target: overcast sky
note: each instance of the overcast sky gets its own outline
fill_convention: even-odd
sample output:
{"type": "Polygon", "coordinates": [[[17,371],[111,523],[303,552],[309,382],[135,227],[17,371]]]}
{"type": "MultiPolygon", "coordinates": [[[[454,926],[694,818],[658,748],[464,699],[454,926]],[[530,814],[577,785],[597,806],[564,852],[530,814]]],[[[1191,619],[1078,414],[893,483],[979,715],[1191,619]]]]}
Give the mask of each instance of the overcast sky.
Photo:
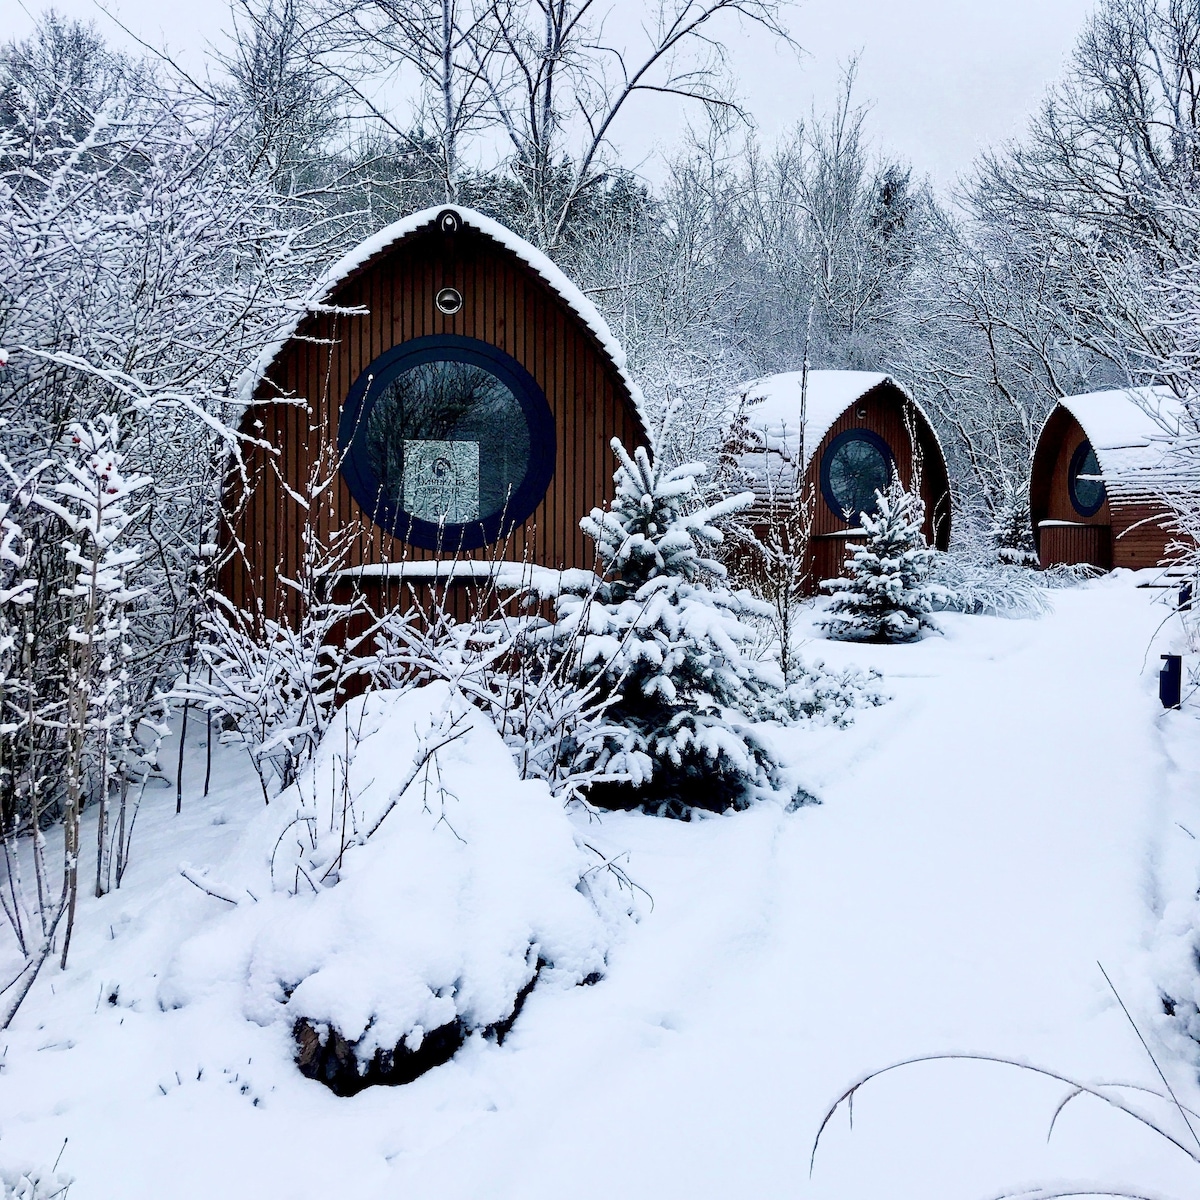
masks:
{"type": "MultiPolygon", "coordinates": [[[[771,136],[816,105],[820,111],[832,105],[840,72],[851,56],[860,55],[858,98],[874,105],[869,127],[876,145],[910,161],[918,174],[928,174],[940,188],[952,184],[980,149],[1017,133],[1047,87],[1060,72],[1094,0],[805,0],[790,11],[789,26],[806,52],[801,58],[760,33],[741,32],[731,23],[723,28],[740,91],[764,133],[771,136]]],[[[193,58],[229,24],[226,0],[113,0],[107,5],[142,38],[193,58]]],[[[678,135],[683,116],[662,104],[628,118],[617,136],[628,153],[639,160],[678,135]]],[[[96,20],[119,43],[126,41],[90,0],[55,0],[59,12],[96,20]]],[[[33,0],[15,0],[26,10],[5,23],[8,35],[25,34],[41,6],[33,0]]],[[[640,0],[613,0],[620,25],[635,25],[640,0]]]]}

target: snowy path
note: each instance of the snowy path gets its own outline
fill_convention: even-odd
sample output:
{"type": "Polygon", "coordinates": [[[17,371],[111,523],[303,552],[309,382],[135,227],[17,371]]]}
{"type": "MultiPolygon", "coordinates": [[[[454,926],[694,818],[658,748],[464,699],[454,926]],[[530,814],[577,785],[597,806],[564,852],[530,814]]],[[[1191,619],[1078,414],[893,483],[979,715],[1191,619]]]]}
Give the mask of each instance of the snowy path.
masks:
{"type": "MultiPolygon", "coordinates": [[[[630,848],[630,874],[653,894],[655,906],[614,955],[609,976],[594,988],[534,994],[504,1048],[470,1045],[449,1065],[402,1089],[374,1089],[346,1102],[297,1077],[273,1031],[206,1028],[202,1012],[127,1011],[142,1031],[135,1060],[114,1063],[117,1019],[83,1030],[68,1053],[37,1052],[71,1022],[69,994],[95,1000],[100,978],[82,967],[58,1006],[42,1006],[46,1029],[14,1029],[0,1089],[0,1158],[50,1159],[69,1134],[72,1199],[229,1197],[600,1198],[794,1197],[887,1200],[987,1197],[1015,1184],[1090,1177],[1195,1195],[1200,1188],[1181,1156],[1084,1101],[1068,1109],[1049,1148],[1044,1133],[1059,1092],[995,1066],[947,1064],[911,1068],[872,1085],[856,1103],[853,1133],[842,1114],[832,1123],[809,1181],[808,1151],[826,1105],[861,1073],[907,1056],[955,1050],[1010,1054],[1088,1078],[1152,1080],[1152,1070],[1095,965],[1102,961],[1141,1019],[1154,1003],[1140,955],[1152,923],[1153,853],[1162,830],[1162,761],[1153,670],[1142,659],[1162,612],[1126,577],[1054,595],[1056,613],[1040,621],[945,618],[947,636],[908,647],[812,647],[829,658],[880,666],[895,700],[843,730],[797,733],[788,749],[822,805],[786,815],[772,806],[686,825],[635,816],[608,816],[599,833],[609,847],[630,848]],[[253,1108],[238,1088],[204,1084],[162,1089],[155,1082],[209,1063],[206,1080],[248,1059],[244,1077],[263,1104],[253,1108]]],[[[131,924],[151,927],[130,893],[131,924]]]]}
{"type": "MultiPolygon", "coordinates": [[[[1148,1079],[1149,1068],[1101,980],[1097,959],[1119,980],[1150,920],[1143,898],[1159,773],[1150,678],[1137,679],[1156,616],[1143,592],[1110,586],[1057,595],[1055,616],[1039,622],[952,620],[947,638],[909,647],[853,649],[843,655],[883,666],[897,700],[845,733],[822,731],[796,739],[823,807],[787,816],[766,810],[682,827],[632,817],[605,821],[608,838],[637,847],[631,871],[654,893],[658,906],[600,987],[567,1012],[540,1013],[512,1043],[520,1057],[491,1126],[432,1155],[414,1155],[402,1168],[418,1192],[440,1180],[452,1195],[509,1194],[494,1180],[512,1178],[512,1195],[542,1194],[520,1168],[529,1154],[546,1180],[572,1179],[575,1196],[608,1195],[613,1177],[579,1171],[579,1164],[610,1159],[625,1193],[636,1197],[806,1194],[809,1149],[824,1108],[856,1075],[908,1055],[964,1049],[1019,1056],[1090,1077],[1148,1079]]],[[[1039,1153],[1055,1092],[1015,1080],[999,1067],[915,1068],[862,1095],[852,1139],[839,1120],[824,1147],[810,1193],[831,1196],[980,1195],[1040,1175],[1089,1174],[1107,1164],[1105,1156],[1039,1153]]],[[[1112,1168],[1124,1176],[1124,1154],[1167,1159],[1139,1139],[1126,1139],[1112,1168]]],[[[1078,1126],[1085,1146],[1101,1123],[1088,1111],[1078,1126]]],[[[1065,1124],[1058,1137],[1069,1152],[1074,1131],[1065,1124]]]]}

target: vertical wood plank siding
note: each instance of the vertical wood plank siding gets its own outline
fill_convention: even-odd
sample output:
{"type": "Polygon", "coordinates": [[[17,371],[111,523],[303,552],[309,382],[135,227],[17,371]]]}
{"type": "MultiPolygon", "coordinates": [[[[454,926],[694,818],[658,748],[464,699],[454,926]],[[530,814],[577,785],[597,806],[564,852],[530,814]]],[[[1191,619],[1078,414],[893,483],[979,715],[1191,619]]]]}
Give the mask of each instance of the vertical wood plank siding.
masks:
{"type": "Polygon", "coordinates": [[[847,408],[832,425],[811,457],[806,471],[806,486],[811,489],[815,499],[812,533],[814,537],[840,533],[851,527],[842,517],[831,509],[820,492],[820,466],[826,451],[834,439],[842,433],[855,428],[870,430],[882,438],[892,452],[901,481],[906,489],[912,487],[916,457],[920,458],[920,493],[926,508],[924,531],[929,541],[943,551],[948,546],[950,529],[948,476],[941,448],[932,429],[899,388],[885,381],[847,408]],[[905,419],[906,408],[916,441],[915,448],[905,419]]]}
{"type": "Polygon", "coordinates": [[[1030,512],[1041,565],[1088,563],[1104,569],[1115,567],[1141,568],[1158,566],[1165,558],[1168,543],[1173,537],[1163,525],[1169,515],[1165,507],[1149,499],[1127,499],[1111,495],[1092,517],[1081,516],[1072,505],[1069,490],[1069,469],[1074,452],[1088,436],[1073,415],[1060,404],[1049,417],[1036,449],[1031,471],[1030,512]],[[1066,526],[1042,522],[1069,522],[1066,526]]]}
{"type": "Polygon", "coordinates": [[[1111,526],[1099,524],[1062,524],[1044,526],[1041,531],[1041,547],[1042,565],[1059,564],[1088,564],[1110,570],[1113,560],[1111,526]]]}
{"type": "Polygon", "coordinates": [[[339,474],[309,515],[303,501],[314,471],[323,481],[336,474],[338,416],[351,384],[376,357],[399,342],[438,333],[463,334],[499,347],[521,363],[544,391],[556,425],[555,473],[539,508],[501,544],[462,554],[463,558],[522,560],[553,568],[591,567],[593,558],[578,522],[591,508],[613,498],[611,440],[616,435],[630,448],[646,443],[646,435],[622,379],[592,333],[549,286],[513,253],[469,226],[448,237],[430,223],[374,257],[342,283],[328,301],[331,306],[365,308],[364,315],[316,314],[307,318],[276,359],[244,421],[244,429],[266,439],[271,449],[252,449],[246,456],[249,486],[232,476],[226,491],[226,547],[232,550],[220,575],[221,590],[235,604],[273,619],[292,612],[286,580],[300,571],[305,516],[311,516],[324,544],[339,530],[354,534],[347,567],[435,559],[437,553],[404,544],[378,527],[358,506],[339,474]],[[443,286],[456,286],[465,300],[459,312],[449,316],[438,311],[433,298],[443,286]]]}

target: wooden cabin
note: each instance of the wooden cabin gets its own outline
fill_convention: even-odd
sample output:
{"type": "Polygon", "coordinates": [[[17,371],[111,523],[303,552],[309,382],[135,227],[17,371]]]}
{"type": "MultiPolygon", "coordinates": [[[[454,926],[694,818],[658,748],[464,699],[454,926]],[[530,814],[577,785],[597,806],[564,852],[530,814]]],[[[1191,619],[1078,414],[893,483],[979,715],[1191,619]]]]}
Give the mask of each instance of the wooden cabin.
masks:
{"type": "Polygon", "coordinates": [[[945,457],[931,422],[909,393],[891,377],[878,372],[809,371],[806,386],[801,371],[768,376],[744,385],[737,413],[738,435],[750,448],[739,456],[757,496],[751,519],[760,536],[775,515],[786,510],[787,497],[801,496],[811,509],[806,574],[806,588],[815,594],[821,580],[840,575],[849,545],[861,537],[860,514],[874,508],[876,490],[884,491],[895,471],[906,488],[917,486],[925,505],[925,533],[930,543],[945,551],[950,538],[950,493],[945,457]]]}
{"type": "Polygon", "coordinates": [[[247,407],[242,430],[256,439],[226,491],[226,551],[219,583],[236,606],[272,619],[294,612],[294,581],[304,572],[305,544],[317,544],[339,574],[388,604],[403,599],[423,579],[470,579],[504,567],[547,571],[593,566],[593,550],[578,527],[581,516],[613,496],[613,436],[632,447],[649,441],[638,390],[624,370],[624,357],[597,310],[547,257],[489,218],[458,205],[419,212],[380,231],[333,266],[311,293],[306,311],[266,350],[241,384],[247,407]]]}
{"type": "Polygon", "coordinates": [[[1172,535],[1168,529],[1169,510],[1154,496],[1153,471],[1162,459],[1166,437],[1178,432],[1182,406],[1167,388],[1141,388],[1101,391],[1062,399],[1046,419],[1037,443],[1031,468],[1030,514],[1041,565],[1088,564],[1102,569],[1155,567],[1164,561],[1172,535]]]}

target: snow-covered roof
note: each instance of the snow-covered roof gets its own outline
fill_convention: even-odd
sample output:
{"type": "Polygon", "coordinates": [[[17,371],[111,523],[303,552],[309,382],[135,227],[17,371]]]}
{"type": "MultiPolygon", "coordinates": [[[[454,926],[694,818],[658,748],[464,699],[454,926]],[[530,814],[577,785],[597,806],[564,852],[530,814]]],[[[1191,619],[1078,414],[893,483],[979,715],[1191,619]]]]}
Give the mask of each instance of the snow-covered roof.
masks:
{"type": "Polygon", "coordinates": [[[1187,414],[1182,402],[1167,387],[1143,387],[1100,391],[1062,398],[1059,402],[1081,426],[1093,448],[1109,491],[1128,496],[1155,492],[1156,470],[1162,466],[1170,440],[1179,436],[1181,421],[1187,414]]]}
{"type": "MultiPolygon", "coordinates": [[[[746,402],[744,411],[751,428],[767,437],[767,445],[773,449],[797,451],[800,443],[803,372],[793,371],[766,376],[743,385],[740,391],[746,402]]],[[[806,463],[830,428],[843,412],[857,400],[891,378],[883,373],[856,371],[819,370],[808,373],[804,437],[806,463]]]]}
{"type": "Polygon", "coordinates": [[[593,302],[542,252],[496,221],[472,209],[455,204],[426,208],[388,225],[352,249],[322,275],[310,290],[295,316],[280,329],[236,383],[236,396],[244,403],[252,402],[256,390],[285,344],[296,332],[305,317],[326,307],[331,296],[350,275],[376,256],[424,226],[431,224],[448,207],[459,215],[463,223],[499,243],[532,269],[579,318],[595,337],[627,388],[642,425],[649,431],[643,394],[626,371],[626,355],[593,302]]]}

